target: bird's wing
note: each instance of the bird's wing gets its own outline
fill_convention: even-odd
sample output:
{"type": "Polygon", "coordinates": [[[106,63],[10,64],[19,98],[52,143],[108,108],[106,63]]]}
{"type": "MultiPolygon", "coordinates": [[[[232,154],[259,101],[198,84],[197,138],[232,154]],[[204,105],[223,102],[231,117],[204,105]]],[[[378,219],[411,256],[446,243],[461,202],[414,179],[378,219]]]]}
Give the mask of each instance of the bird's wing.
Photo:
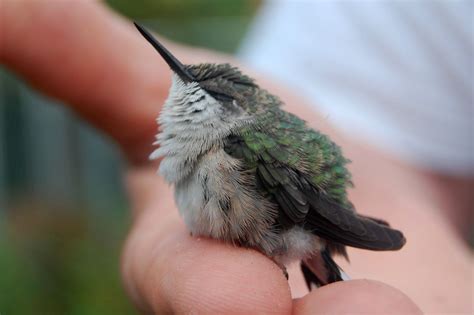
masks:
{"type": "Polygon", "coordinates": [[[346,188],[350,181],[350,176],[344,166],[345,161],[337,146],[326,137],[305,126],[302,121],[289,114],[285,121],[280,117],[268,132],[252,129],[245,129],[227,139],[225,149],[228,154],[243,161],[246,168],[255,172],[257,184],[263,194],[279,205],[280,210],[279,223],[283,226],[290,227],[294,225],[302,226],[325,239],[354,247],[373,250],[396,250],[404,245],[405,239],[402,233],[372,219],[356,214],[346,196],[346,188]]]}

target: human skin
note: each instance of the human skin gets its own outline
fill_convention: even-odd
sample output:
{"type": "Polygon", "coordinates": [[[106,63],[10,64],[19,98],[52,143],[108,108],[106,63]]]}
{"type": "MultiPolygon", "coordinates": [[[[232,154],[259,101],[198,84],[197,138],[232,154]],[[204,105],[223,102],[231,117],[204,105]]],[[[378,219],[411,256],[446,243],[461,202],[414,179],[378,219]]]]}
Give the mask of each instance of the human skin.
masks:
{"type": "MultiPolygon", "coordinates": [[[[346,313],[394,313],[399,314],[420,313],[420,309],[428,313],[468,313],[472,312],[471,297],[472,254],[443,213],[449,202],[432,175],[391,157],[353,138],[339,135],[298,97],[276,84],[254,74],[260,84],[281,97],[287,105],[286,109],[303,117],[313,126],[327,133],[342,146],[346,156],[353,161],[350,167],[356,187],[350,191],[350,197],[359,212],[385,219],[405,233],[408,241],[406,246],[399,252],[373,252],[349,249],[351,264],[339,261],[344,270],[355,279],[375,279],[379,280],[354,280],[330,285],[307,294],[301,275],[296,268],[291,268],[289,285],[279,268],[273,262],[256,251],[230,246],[214,240],[191,237],[180,219],[173,200],[172,191],[156,173],[156,166],[146,161],[157,129],[155,119],[168,93],[171,74],[166,64],[135,30],[131,22],[119,17],[100,3],[89,1],[14,1],[2,0],[1,5],[0,62],[43,92],[64,102],[81,117],[95,126],[120,145],[129,162],[125,178],[133,214],[133,223],[123,251],[122,272],[126,290],[142,313],[185,313],[192,310],[197,313],[279,313],[283,314],[346,313]]],[[[194,48],[185,47],[163,40],[164,44],[185,63],[227,61],[229,57],[194,48]]]]}

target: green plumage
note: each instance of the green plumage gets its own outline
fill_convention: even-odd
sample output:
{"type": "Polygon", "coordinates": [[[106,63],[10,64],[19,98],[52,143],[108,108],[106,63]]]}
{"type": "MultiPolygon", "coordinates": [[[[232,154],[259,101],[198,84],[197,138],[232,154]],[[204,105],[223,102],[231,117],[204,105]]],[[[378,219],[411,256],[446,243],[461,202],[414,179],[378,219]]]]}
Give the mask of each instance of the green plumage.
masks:
{"type": "MultiPolygon", "coordinates": [[[[352,208],[347,199],[346,188],[351,185],[350,174],[344,166],[350,161],[344,158],[339,147],[325,135],[307,126],[306,122],[296,116],[281,109],[281,101],[266,91],[255,87],[252,94],[247,89],[246,104],[249,110],[255,114],[255,122],[238,130],[239,141],[228,147],[227,152],[244,160],[247,168],[256,170],[259,163],[267,164],[272,167],[285,167],[299,174],[295,176],[304,176],[307,181],[334,202],[346,208],[352,208]]],[[[281,185],[289,182],[290,178],[284,178],[284,172],[274,173],[278,176],[277,180],[281,185]]],[[[262,185],[262,189],[269,188],[262,185]]]]}
{"type": "Polygon", "coordinates": [[[313,185],[326,194],[328,198],[344,206],[348,206],[346,188],[351,185],[350,175],[345,166],[349,161],[344,158],[339,147],[326,136],[308,127],[305,122],[297,117],[274,106],[268,106],[268,111],[256,119],[255,125],[245,126],[240,132],[244,144],[250,152],[245,153],[245,160],[249,167],[255,167],[255,163],[259,160],[265,163],[272,163],[291,168],[307,178],[313,185]]]}

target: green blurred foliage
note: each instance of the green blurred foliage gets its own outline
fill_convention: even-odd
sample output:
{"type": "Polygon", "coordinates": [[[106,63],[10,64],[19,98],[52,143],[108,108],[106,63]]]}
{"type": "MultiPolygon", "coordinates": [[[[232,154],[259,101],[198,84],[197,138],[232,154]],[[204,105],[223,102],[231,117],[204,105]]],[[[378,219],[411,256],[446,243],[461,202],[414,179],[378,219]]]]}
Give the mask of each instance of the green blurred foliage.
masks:
{"type": "Polygon", "coordinates": [[[257,0],[139,0],[135,1],[125,0],[107,0],[107,3],[112,7],[123,14],[132,18],[151,19],[163,17],[169,18],[173,18],[178,20],[196,17],[217,16],[248,16],[254,14],[256,8],[260,5],[261,1],[257,0]]]}
{"type": "Polygon", "coordinates": [[[99,215],[93,217],[84,212],[71,209],[58,208],[38,202],[29,202],[15,208],[7,218],[8,225],[0,234],[0,268],[1,272],[0,291],[0,311],[1,315],[67,314],[73,315],[132,314],[136,313],[123,291],[119,276],[120,250],[126,230],[128,218],[125,209],[118,209],[113,218],[99,215]]]}
{"type": "Polygon", "coordinates": [[[138,21],[150,27],[160,34],[171,39],[184,43],[198,46],[202,46],[225,52],[232,53],[237,49],[240,41],[247,31],[253,17],[261,3],[261,0],[142,0],[138,1],[120,0],[106,0],[110,6],[132,20],[138,21]]]}

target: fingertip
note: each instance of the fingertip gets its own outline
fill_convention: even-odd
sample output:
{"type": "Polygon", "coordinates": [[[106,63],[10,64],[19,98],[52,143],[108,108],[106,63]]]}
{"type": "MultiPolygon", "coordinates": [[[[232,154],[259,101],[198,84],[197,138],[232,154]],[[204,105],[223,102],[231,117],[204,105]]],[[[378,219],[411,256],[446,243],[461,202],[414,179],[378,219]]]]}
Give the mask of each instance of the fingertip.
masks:
{"type": "MultiPolygon", "coordinates": [[[[255,251],[231,246],[207,239],[199,239],[187,237],[177,240],[183,245],[181,252],[174,253],[173,258],[167,262],[165,274],[161,275],[159,293],[167,302],[174,313],[201,313],[238,314],[265,313],[290,314],[292,306],[291,294],[287,282],[279,268],[267,258],[255,251]]],[[[160,309],[163,303],[159,302],[155,309],[160,309]]]]}
{"type": "Polygon", "coordinates": [[[332,314],[345,314],[349,313],[356,314],[423,314],[418,306],[407,296],[399,290],[378,281],[366,280],[352,280],[350,281],[338,282],[319,288],[302,298],[294,301],[293,314],[332,314]]]}

